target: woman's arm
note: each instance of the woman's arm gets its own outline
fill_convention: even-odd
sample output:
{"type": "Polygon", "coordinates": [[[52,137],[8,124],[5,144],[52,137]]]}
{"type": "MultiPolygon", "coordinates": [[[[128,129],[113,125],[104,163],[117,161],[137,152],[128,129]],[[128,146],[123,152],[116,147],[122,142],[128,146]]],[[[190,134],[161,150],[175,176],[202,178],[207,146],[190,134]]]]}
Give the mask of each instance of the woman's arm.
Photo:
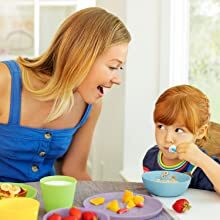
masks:
{"type": "Polygon", "coordinates": [[[91,177],[88,175],[87,170],[87,161],[89,154],[93,135],[96,124],[101,111],[101,107],[102,105],[101,101],[97,103],[95,103],[92,107],[92,109],[90,114],[89,117],[86,122],[77,132],[74,136],[73,140],[69,148],[69,149],[64,158],[62,166],[62,171],[63,175],[73,176],[74,177],[79,180],[91,180],[91,177]]]}

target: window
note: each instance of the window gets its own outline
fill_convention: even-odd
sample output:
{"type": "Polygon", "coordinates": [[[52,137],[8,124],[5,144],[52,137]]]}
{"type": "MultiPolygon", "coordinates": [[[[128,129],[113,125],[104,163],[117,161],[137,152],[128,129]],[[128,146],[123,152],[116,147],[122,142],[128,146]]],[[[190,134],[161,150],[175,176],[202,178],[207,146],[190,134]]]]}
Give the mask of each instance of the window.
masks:
{"type": "Polygon", "coordinates": [[[50,43],[56,31],[61,23],[64,19],[75,11],[79,10],[86,7],[95,6],[96,3],[95,0],[7,0],[1,2],[0,11],[0,28],[1,32],[0,37],[0,60],[13,59],[17,58],[17,56],[32,57],[37,56],[46,50],[50,43]]]}
{"type": "Polygon", "coordinates": [[[160,39],[161,43],[160,76],[160,90],[163,91],[164,89],[174,85],[187,83],[195,86],[202,90],[209,98],[211,111],[211,120],[220,123],[220,113],[219,115],[220,103],[219,93],[220,87],[220,8],[220,0],[177,0],[167,0],[161,2],[161,34],[160,39]]]}
{"type": "Polygon", "coordinates": [[[211,120],[216,122],[220,122],[220,115],[219,111],[220,107],[220,99],[219,95],[220,85],[220,23],[220,0],[190,0],[190,20],[189,61],[189,83],[201,89],[209,97],[211,106],[211,120]]]}

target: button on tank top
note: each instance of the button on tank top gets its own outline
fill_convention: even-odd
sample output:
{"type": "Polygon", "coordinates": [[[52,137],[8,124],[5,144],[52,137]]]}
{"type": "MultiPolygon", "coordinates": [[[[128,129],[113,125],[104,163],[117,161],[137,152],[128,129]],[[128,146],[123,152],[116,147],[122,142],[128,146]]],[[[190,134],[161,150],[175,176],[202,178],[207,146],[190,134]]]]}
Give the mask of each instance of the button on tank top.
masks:
{"type": "Polygon", "coordinates": [[[59,129],[33,128],[20,125],[21,103],[21,95],[22,87],[21,72],[18,64],[14,61],[5,61],[4,63],[8,66],[11,76],[11,90],[10,107],[9,120],[7,124],[0,123],[0,182],[30,182],[37,181],[42,177],[55,174],[54,163],[58,158],[63,156],[67,151],[76,132],[86,121],[91,111],[92,105],[88,105],[79,123],[73,128],[59,129]]]}

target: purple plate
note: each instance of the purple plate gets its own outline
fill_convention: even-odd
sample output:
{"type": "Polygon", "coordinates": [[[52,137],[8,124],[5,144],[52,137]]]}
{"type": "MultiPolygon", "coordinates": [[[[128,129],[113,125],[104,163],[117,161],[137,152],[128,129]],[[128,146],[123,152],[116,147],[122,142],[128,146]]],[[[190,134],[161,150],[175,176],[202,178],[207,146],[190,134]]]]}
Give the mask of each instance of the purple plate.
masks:
{"type": "MultiPolygon", "coordinates": [[[[43,220],[47,220],[49,216],[50,216],[55,213],[60,214],[62,217],[70,215],[69,214],[69,209],[71,208],[63,208],[59,209],[53,210],[49,212],[43,216],[43,220]]],[[[79,208],[82,212],[89,211],[91,211],[96,212],[98,219],[99,220],[110,220],[110,218],[105,214],[98,210],[91,209],[89,208],[77,207],[75,208],[79,208]]]]}
{"type": "Polygon", "coordinates": [[[145,220],[153,217],[157,215],[161,212],[163,207],[162,203],[158,200],[149,196],[140,194],[134,194],[136,195],[140,195],[144,197],[145,199],[143,208],[139,208],[135,207],[123,214],[118,214],[111,211],[106,208],[107,204],[111,201],[117,199],[121,208],[125,208],[125,204],[121,201],[124,192],[112,192],[110,193],[104,193],[92,196],[84,200],[83,204],[85,208],[90,208],[96,211],[101,211],[109,216],[111,220],[119,220],[123,219],[130,220],[145,220]],[[94,205],[90,203],[90,200],[98,197],[102,197],[106,198],[104,204],[97,206],[94,205]]]}

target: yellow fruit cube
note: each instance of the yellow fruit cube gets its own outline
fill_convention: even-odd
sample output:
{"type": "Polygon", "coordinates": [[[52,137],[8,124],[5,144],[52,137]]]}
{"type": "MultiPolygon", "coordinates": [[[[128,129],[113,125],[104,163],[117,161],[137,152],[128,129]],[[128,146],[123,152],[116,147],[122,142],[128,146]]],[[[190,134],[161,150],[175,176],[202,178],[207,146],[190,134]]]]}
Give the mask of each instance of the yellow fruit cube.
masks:
{"type": "Polygon", "coordinates": [[[120,209],[119,204],[117,200],[113,200],[111,201],[107,204],[106,208],[114,212],[116,212],[120,209]]]}
{"type": "Polygon", "coordinates": [[[132,191],[126,190],[125,189],[123,196],[122,197],[122,201],[123,203],[127,203],[131,200],[133,200],[133,196],[134,196],[132,191]]]}
{"type": "Polygon", "coordinates": [[[130,209],[136,206],[136,205],[133,200],[129,200],[127,204],[126,208],[130,209]]]}
{"type": "Polygon", "coordinates": [[[99,198],[94,198],[90,200],[90,203],[97,206],[103,204],[105,202],[105,198],[101,197],[97,197],[99,198]]]}
{"type": "Polygon", "coordinates": [[[133,200],[136,205],[142,203],[144,203],[144,197],[139,195],[135,195],[137,196],[134,196],[133,200]]]}

